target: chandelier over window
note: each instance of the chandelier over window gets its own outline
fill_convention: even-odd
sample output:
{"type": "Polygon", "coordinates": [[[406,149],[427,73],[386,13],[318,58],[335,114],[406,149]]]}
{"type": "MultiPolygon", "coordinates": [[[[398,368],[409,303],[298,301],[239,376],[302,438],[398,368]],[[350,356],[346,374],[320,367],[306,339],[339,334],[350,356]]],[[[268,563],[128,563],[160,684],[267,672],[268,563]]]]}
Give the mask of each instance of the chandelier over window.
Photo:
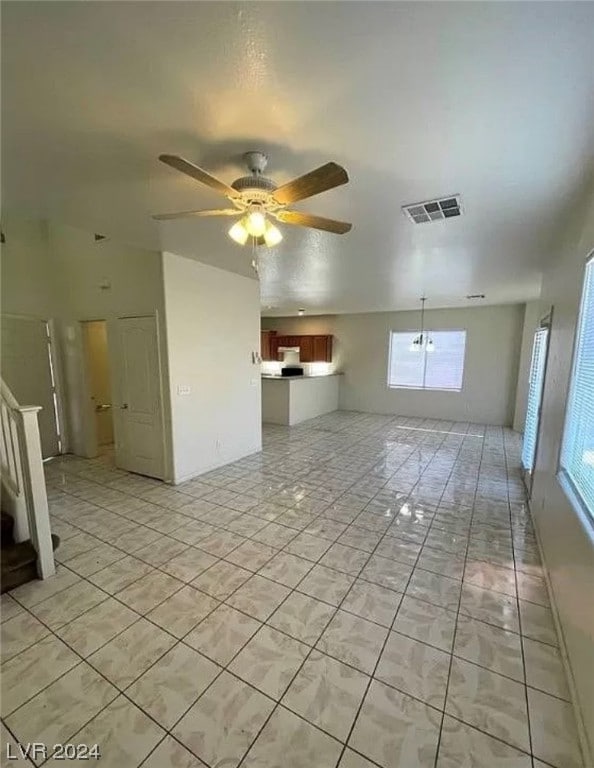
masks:
{"type": "Polygon", "coordinates": [[[420,352],[424,349],[428,352],[433,352],[435,348],[433,340],[425,329],[424,324],[424,316],[426,297],[421,297],[421,325],[419,334],[414,337],[409,349],[413,352],[420,352]]]}

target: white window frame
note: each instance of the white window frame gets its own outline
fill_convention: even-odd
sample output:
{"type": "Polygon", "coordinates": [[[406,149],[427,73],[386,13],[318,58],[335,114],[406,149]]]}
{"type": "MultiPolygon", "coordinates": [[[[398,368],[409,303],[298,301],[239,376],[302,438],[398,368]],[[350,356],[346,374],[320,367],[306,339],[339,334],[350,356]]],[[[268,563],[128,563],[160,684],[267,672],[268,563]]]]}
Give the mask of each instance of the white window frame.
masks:
{"type": "Polygon", "coordinates": [[[592,251],[586,259],[582,275],[580,301],[573,346],[571,370],[567,391],[566,405],[564,416],[563,428],[558,457],[557,476],[571,504],[585,522],[594,530],[594,508],[590,508],[577,485],[572,478],[569,470],[565,467],[563,463],[571,404],[571,399],[578,359],[578,350],[581,338],[581,325],[585,306],[586,290],[585,292],[587,274],[589,269],[594,269],[594,251],[592,251]]]}
{"type": "MultiPolygon", "coordinates": [[[[464,353],[462,363],[462,376],[460,388],[449,388],[421,386],[411,386],[395,384],[391,384],[390,379],[390,374],[392,366],[392,334],[419,334],[421,330],[417,329],[391,329],[388,333],[388,347],[387,384],[387,388],[391,390],[398,389],[398,390],[436,392],[445,392],[458,394],[463,391],[465,381],[466,365],[467,343],[467,328],[450,328],[424,329],[423,333],[429,336],[438,332],[455,332],[464,333],[464,353]]],[[[427,353],[424,349],[420,354],[425,355],[425,362],[423,375],[424,381],[426,376],[426,358],[427,353]]]]}
{"type": "Polygon", "coordinates": [[[523,442],[526,438],[526,428],[528,423],[530,407],[530,396],[533,391],[531,385],[531,378],[534,372],[533,368],[536,339],[539,332],[546,331],[546,336],[542,350],[544,356],[542,360],[542,374],[537,395],[538,402],[536,418],[533,452],[530,467],[525,466],[525,445],[522,446],[521,462],[522,472],[528,496],[531,497],[537,455],[540,437],[540,431],[544,394],[544,390],[546,379],[553,312],[552,306],[548,313],[542,317],[533,337],[533,345],[528,386],[526,415],[524,425],[524,431],[523,442]]]}

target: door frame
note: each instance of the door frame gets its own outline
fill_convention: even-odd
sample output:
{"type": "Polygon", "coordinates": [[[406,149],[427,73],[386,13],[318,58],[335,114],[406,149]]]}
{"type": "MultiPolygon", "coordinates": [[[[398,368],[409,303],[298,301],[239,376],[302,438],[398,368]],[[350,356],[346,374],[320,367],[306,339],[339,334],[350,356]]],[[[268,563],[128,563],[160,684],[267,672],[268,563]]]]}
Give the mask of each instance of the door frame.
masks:
{"type": "MultiPolygon", "coordinates": [[[[108,318],[86,318],[78,321],[78,329],[80,334],[81,356],[81,371],[80,375],[81,397],[79,413],[81,420],[82,430],[83,454],[85,458],[96,458],[99,454],[99,448],[95,415],[91,402],[91,391],[88,361],[87,337],[85,331],[85,324],[92,322],[105,322],[107,332],[108,324],[108,318]]],[[[110,365],[110,381],[112,401],[114,396],[113,387],[113,378],[110,365]]],[[[109,357],[109,337],[106,333],[108,355],[109,357]]]]}
{"type": "Polygon", "coordinates": [[[57,329],[57,322],[55,318],[50,318],[39,315],[32,315],[16,313],[0,313],[0,322],[4,318],[20,320],[37,321],[45,323],[48,330],[49,359],[51,368],[51,376],[53,383],[55,395],[55,412],[57,440],[59,451],[57,455],[62,455],[69,452],[69,436],[66,421],[66,409],[64,399],[64,381],[61,363],[61,352],[59,336],[57,329]]]}
{"type": "MultiPolygon", "coordinates": [[[[169,409],[164,389],[165,377],[165,367],[163,353],[163,337],[161,316],[157,308],[151,312],[141,312],[125,313],[101,317],[86,317],[78,320],[82,358],[81,373],[80,377],[81,399],[79,411],[82,427],[84,450],[83,455],[89,459],[98,456],[98,447],[94,417],[88,405],[91,396],[87,366],[86,349],[86,342],[83,330],[84,322],[106,321],[108,354],[112,345],[120,343],[116,335],[117,321],[138,318],[155,318],[157,354],[158,393],[161,409],[161,435],[163,463],[161,479],[165,482],[171,482],[171,468],[172,464],[169,435],[167,429],[169,409]]],[[[117,439],[117,426],[116,409],[120,406],[121,394],[121,381],[117,355],[109,356],[114,439],[117,439]]]]}
{"type": "Polygon", "coordinates": [[[521,464],[521,472],[528,498],[531,499],[534,480],[534,473],[539,447],[543,405],[546,380],[552,328],[553,310],[552,305],[548,312],[542,316],[536,329],[533,335],[532,354],[534,349],[534,337],[539,330],[544,328],[548,331],[547,336],[544,354],[543,371],[538,408],[535,441],[533,463],[530,471],[521,464]]]}

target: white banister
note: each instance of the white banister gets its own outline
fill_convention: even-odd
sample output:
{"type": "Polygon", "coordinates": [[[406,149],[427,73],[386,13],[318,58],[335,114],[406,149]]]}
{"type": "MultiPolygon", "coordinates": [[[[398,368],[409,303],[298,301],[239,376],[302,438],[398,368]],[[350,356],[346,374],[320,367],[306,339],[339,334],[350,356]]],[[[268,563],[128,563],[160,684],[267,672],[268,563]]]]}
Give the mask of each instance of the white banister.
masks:
{"type": "Polygon", "coordinates": [[[15,523],[14,533],[17,543],[30,539],[37,554],[37,568],[39,577],[44,580],[55,573],[54,558],[38,421],[39,406],[20,406],[5,383],[1,381],[0,417],[1,429],[0,452],[3,490],[6,495],[7,505],[15,523]]]}
{"type": "Polygon", "coordinates": [[[21,427],[20,433],[24,438],[21,442],[21,461],[25,495],[28,510],[33,513],[28,515],[31,540],[37,553],[37,567],[39,578],[44,579],[55,574],[55,569],[51,531],[43,465],[38,420],[39,406],[19,407],[17,412],[21,427]]]}

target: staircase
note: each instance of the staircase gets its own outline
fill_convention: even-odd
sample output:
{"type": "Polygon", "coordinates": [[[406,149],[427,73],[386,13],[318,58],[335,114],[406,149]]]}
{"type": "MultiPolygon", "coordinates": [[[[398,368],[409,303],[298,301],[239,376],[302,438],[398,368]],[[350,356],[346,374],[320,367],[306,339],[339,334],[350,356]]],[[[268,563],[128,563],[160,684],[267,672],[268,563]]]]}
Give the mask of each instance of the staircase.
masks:
{"type": "Polygon", "coordinates": [[[2,501],[0,562],[1,566],[1,592],[6,591],[35,578],[46,579],[55,574],[54,551],[60,540],[51,534],[38,422],[39,406],[20,406],[4,381],[0,380],[1,387],[0,396],[0,460],[2,501]]]}
{"type": "MultiPolygon", "coordinates": [[[[37,553],[30,539],[17,544],[14,538],[14,520],[9,513],[1,512],[1,545],[0,554],[1,576],[0,584],[2,593],[8,591],[28,582],[38,578],[38,560],[37,553]]],[[[53,551],[59,544],[59,537],[53,534],[51,536],[53,551]]]]}

